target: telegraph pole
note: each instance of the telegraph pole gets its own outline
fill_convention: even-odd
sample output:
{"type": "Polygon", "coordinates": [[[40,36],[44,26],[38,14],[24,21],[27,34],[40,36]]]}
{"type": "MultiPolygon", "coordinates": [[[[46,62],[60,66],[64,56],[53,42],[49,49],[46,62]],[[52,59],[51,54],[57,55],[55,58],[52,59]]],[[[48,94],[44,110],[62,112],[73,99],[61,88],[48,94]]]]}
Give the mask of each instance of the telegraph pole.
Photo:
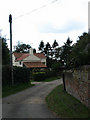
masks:
{"type": "Polygon", "coordinates": [[[14,85],[13,74],[13,69],[12,56],[12,15],[10,13],[9,17],[10,29],[10,61],[11,73],[12,85],[13,86],[14,85]]]}

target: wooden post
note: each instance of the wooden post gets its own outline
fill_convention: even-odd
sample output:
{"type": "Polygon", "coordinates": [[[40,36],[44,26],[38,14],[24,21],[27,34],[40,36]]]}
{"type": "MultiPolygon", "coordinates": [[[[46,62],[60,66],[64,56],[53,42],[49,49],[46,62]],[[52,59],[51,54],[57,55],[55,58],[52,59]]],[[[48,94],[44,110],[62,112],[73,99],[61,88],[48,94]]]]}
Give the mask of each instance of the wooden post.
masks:
{"type": "Polygon", "coordinates": [[[12,56],[12,15],[10,13],[9,17],[10,29],[10,61],[11,73],[12,81],[12,85],[14,85],[13,74],[13,69],[12,56]]]}
{"type": "Polygon", "coordinates": [[[64,91],[66,91],[65,80],[65,74],[63,72],[63,81],[64,91]]]}

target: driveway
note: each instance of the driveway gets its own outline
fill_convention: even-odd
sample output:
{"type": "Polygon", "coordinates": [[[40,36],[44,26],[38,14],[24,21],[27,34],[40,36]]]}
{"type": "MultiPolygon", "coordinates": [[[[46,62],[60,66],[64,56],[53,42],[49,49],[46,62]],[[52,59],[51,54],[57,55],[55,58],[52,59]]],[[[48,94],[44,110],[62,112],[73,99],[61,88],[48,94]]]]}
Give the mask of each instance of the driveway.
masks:
{"type": "Polygon", "coordinates": [[[48,82],[34,82],[32,83],[36,85],[23,91],[16,94],[11,95],[7,97],[3,98],[2,102],[3,104],[2,106],[3,118],[56,118],[56,117],[48,108],[48,107],[45,102],[45,97],[57,86],[61,84],[62,84],[62,79],[59,79],[54,81],[48,82]]]}

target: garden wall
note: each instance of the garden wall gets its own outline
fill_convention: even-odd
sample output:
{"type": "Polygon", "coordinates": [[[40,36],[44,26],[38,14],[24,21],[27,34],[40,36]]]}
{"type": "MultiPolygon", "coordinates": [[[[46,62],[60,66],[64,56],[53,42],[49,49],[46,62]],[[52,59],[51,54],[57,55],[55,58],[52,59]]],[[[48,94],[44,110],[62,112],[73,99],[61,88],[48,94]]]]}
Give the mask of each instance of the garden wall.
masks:
{"type": "Polygon", "coordinates": [[[86,66],[83,66],[77,69],[66,71],[64,71],[65,78],[66,90],[67,92],[75,97],[83,103],[90,108],[90,65],[86,66]]]}

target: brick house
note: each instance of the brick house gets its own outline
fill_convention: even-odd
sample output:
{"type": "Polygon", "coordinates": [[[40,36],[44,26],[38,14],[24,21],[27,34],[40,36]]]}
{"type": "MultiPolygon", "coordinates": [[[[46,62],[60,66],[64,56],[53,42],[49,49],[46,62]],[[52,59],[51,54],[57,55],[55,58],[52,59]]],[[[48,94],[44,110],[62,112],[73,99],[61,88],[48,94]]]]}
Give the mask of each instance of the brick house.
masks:
{"type": "Polygon", "coordinates": [[[33,49],[31,48],[30,47],[29,53],[23,53],[19,52],[21,53],[14,52],[13,55],[13,66],[25,67],[30,68],[46,68],[47,67],[46,64],[46,58],[44,54],[42,53],[33,53],[33,49]]]}

